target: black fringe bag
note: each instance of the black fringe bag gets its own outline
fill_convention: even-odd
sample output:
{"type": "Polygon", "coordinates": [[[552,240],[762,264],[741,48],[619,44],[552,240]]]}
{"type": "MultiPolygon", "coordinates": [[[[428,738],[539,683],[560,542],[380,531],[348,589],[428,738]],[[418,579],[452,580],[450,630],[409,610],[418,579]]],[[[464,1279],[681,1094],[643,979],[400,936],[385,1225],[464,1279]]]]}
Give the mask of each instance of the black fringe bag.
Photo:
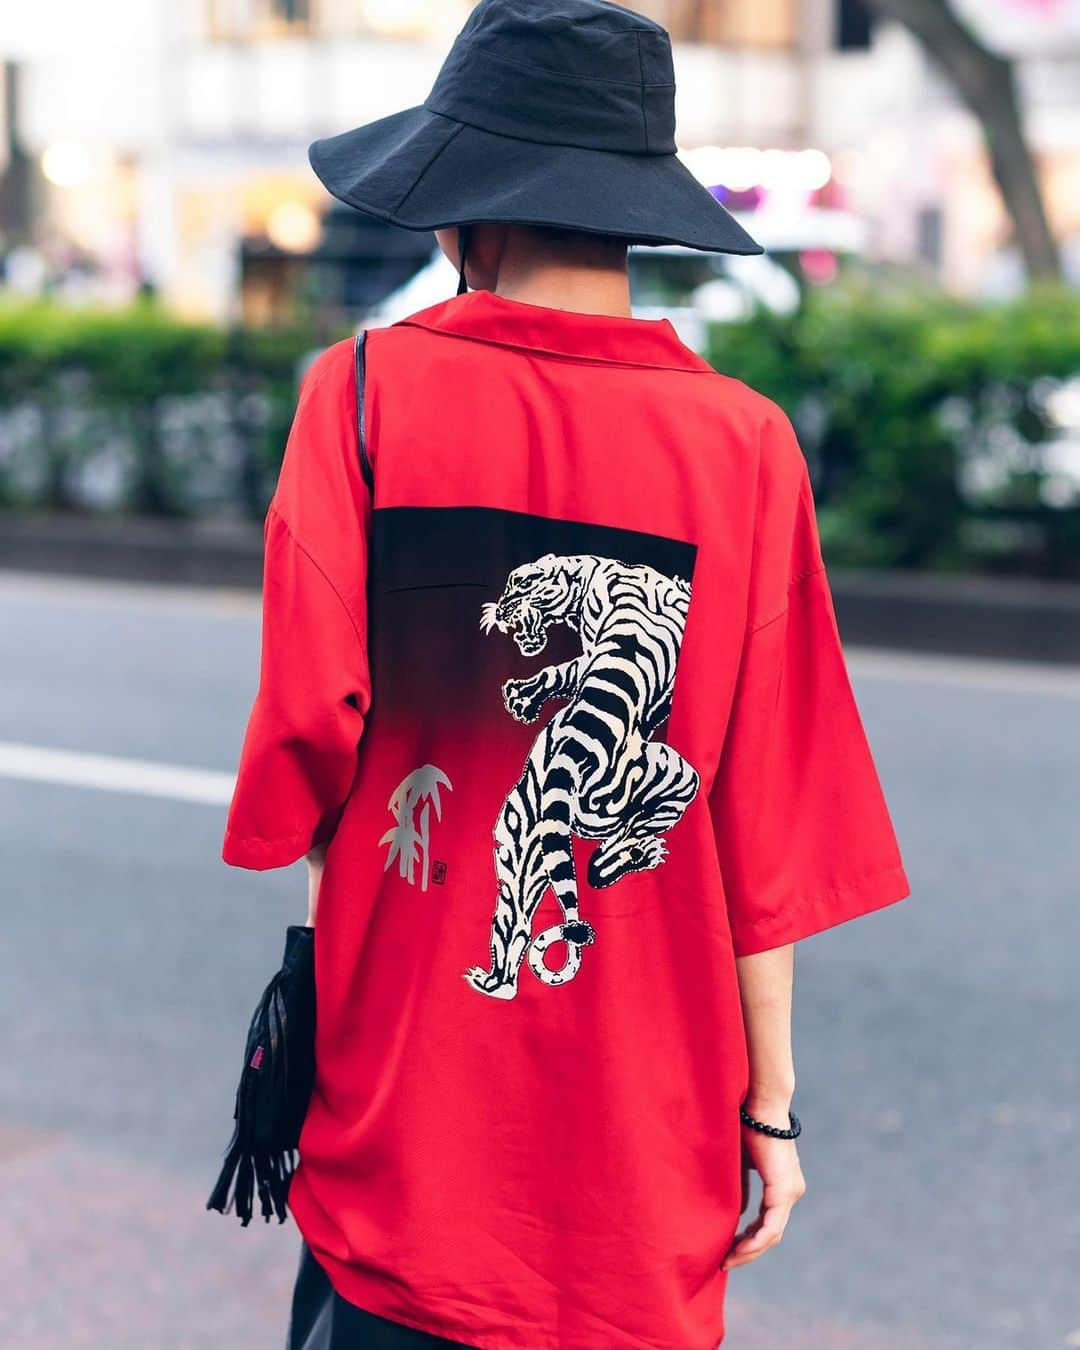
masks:
{"type": "Polygon", "coordinates": [[[233,1204],[243,1227],[251,1221],[256,1190],[265,1222],[275,1214],[284,1223],[289,1186],[296,1164],[296,1152],[313,1085],[315,1017],[314,928],[290,925],[287,932],[283,962],[260,999],[249,1026],[243,1068],[237,1091],[234,1113],[235,1128],[216,1184],[207,1202],[207,1208],[225,1214],[233,1204]]]}

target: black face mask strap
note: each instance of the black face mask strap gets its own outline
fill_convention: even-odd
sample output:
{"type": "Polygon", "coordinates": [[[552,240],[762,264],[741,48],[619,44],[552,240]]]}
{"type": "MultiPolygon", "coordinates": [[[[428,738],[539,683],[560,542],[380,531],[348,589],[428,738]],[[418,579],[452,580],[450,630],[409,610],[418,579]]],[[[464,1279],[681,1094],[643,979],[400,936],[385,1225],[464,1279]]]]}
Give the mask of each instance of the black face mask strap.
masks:
{"type": "Polygon", "coordinates": [[[468,290],[468,285],[465,273],[465,265],[470,229],[468,225],[458,227],[459,278],[457,290],[458,296],[468,290]]]}

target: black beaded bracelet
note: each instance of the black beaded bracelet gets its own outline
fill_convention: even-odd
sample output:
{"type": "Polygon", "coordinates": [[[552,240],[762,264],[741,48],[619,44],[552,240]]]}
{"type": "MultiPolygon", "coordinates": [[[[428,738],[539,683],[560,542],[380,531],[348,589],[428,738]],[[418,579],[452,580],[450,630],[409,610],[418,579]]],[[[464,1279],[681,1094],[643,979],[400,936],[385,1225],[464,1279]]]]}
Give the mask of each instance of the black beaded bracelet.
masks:
{"type": "Polygon", "coordinates": [[[796,1115],[789,1111],[790,1128],[784,1129],[767,1124],[756,1119],[747,1112],[741,1104],[739,1110],[741,1122],[750,1128],[774,1138],[795,1140],[801,1133],[801,1123],[796,1115]]]}

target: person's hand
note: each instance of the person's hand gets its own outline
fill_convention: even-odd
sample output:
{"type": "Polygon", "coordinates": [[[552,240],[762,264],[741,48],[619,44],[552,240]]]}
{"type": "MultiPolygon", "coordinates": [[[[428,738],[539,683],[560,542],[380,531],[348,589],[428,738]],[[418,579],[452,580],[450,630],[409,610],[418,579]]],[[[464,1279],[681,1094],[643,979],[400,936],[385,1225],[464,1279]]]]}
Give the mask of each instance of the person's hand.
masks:
{"type": "MultiPolygon", "coordinates": [[[[806,1190],[795,1141],[775,1138],[741,1125],[743,1174],[742,1181],[742,1213],[749,1203],[749,1172],[752,1167],[762,1179],[763,1193],[758,1215],[736,1235],[721,1268],[726,1271],[751,1263],[781,1240],[793,1207],[806,1190]]],[[[786,1112],[782,1115],[773,1110],[763,1114],[763,1108],[756,1109],[747,1102],[747,1111],[756,1118],[774,1124],[785,1123],[786,1112]]]]}

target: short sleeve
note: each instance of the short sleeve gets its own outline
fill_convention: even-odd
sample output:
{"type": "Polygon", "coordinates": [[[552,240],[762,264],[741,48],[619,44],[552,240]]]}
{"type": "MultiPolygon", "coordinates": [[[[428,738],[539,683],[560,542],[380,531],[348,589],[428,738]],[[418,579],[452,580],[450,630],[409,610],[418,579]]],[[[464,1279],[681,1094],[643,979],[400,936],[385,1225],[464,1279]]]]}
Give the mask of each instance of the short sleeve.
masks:
{"type": "Polygon", "coordinates": [[[351,401],[355,378],[334,348],[304,381],[277,490],[265,521],[261,656],[258,688],[248,721],[221,854],[228,864],[260,870],[288,865],[331,838],[352,787],[371,692],[366,649],[366,490],[359,475],[351,401]]]}
{"type": "Polygon", "coordinates": [[[742,956],[782,946],[903,898],[909,890],[894,832],[845,666],[829,585],[821,559],[811,492],[801,459],[783,549],[773,540],[787,583],[778,611],[760,617],[748,631],[722,756],[709,799],[735,954],[742,956]]]}

